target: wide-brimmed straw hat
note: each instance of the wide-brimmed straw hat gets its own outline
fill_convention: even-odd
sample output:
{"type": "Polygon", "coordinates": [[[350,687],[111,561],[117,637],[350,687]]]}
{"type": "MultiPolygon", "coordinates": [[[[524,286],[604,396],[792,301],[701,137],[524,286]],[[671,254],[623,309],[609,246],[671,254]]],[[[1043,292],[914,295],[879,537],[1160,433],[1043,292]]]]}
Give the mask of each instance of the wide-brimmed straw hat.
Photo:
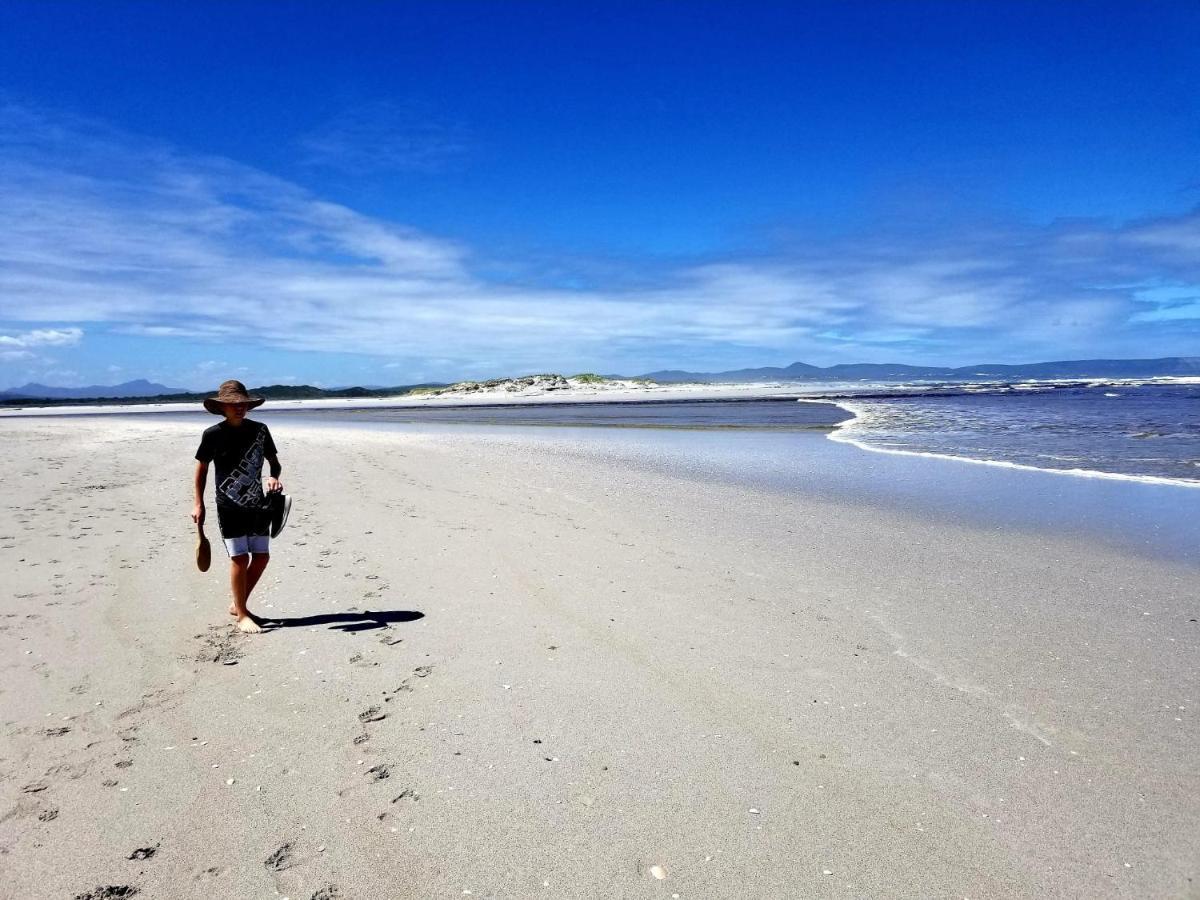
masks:
{"type": "Polygon", "coordinates": [[[207,398],[203,402],[205,408],[211,413],[218,415],[224,415],[223,404],[232,403],[246,403],[251,410],[265,402],[265,398],[256,398],[250,397],[244,384],[236,380],[227,380],[220,385],[216,396],[207,398]]]}

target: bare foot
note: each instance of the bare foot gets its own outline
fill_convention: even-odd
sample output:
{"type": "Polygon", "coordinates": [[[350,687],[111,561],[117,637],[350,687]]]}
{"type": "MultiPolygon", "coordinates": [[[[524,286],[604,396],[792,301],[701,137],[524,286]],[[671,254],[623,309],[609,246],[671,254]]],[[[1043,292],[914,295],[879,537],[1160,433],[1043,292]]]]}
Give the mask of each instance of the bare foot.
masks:
{"type": "Polygon", "coordinates": [[[248,614],[238,618],[236,626],[238,630],[244,633],[261,633],[264,629],[255,621],[253,617],[248,614]]]}
{"type": "Polygon", "coordinates": [[[231,616],[238,616],[239,614],[235,604],[231,603],[228,611],[231,616]]]}

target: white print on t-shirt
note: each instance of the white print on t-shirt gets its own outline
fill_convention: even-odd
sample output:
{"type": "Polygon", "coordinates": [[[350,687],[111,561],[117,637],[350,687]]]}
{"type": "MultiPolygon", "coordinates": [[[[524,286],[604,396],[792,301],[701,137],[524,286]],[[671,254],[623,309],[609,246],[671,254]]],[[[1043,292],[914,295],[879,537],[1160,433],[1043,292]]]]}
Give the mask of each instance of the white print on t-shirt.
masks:
{"type": "Polygon", "coordinates": [[[218,486],[221,493],[233,503],[243,507],[262,506],[264,498],[261,481],[261,472],[263,460],[266,428],[261,428],[253,442],[248,448],[239,464],[229,476],[218,486]]]}

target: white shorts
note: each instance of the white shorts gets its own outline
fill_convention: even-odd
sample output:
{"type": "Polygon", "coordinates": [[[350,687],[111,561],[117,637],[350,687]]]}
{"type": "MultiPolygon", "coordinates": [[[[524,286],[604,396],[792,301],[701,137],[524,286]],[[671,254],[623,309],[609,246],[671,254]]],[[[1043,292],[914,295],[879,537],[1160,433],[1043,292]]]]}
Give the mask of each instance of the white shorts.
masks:
{"type": "Polygon", "coordinates": [[[270,539],[268,535],[250,535],[231,538],[224,538],[223,541],[230,557],[248,554],[269,554],[269,547],[270,539]]]}

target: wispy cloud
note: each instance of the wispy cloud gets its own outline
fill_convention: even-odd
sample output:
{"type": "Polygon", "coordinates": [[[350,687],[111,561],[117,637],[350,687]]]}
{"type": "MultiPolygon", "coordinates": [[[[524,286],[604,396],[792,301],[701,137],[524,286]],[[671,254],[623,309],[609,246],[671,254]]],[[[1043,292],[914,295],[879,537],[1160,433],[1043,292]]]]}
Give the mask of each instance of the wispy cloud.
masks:
{"type": "Polygon", "coordinates": [[[1141,291],[1135,295],[1136,299],[1145,304],[1145,308],[1132,315],[1132,322],[1160,323],[1169,321],[1200,320],[1200,286],[1191,286],[1185,289],[1157,286],[1141,291]]]}
{"type": "Polygon", "coordinates": [[[413,102],[377,101],[350,106],[302,137],[299,145],[305,165],[334,169],[354,175],[365,175],[393,172],[437,172],[459,162],[469,150],[470,142],[468,131],[463,125],[445,120],[421,104],[413,102]]]}
{"type": "Polygon", "coordinates": [[[1176,300],[1146,298],[1148,284],[1191,290],[1200,283],[1200,212],[1127,223],[1068,222],[1045,228],[983,228],[933,236],[893,232],[850,240],[816,242],[750,258],[713,260],[664,272],[659,261],[619,287],[571,290],[477,274],[504,268],[505,261],[481,259],[468,246],[354,212],[281,179],[226,159],[192,155],[92,123],[8,105],[0,112],[0,322],[29,330],[9,335],[81,335],[84,327],[152,337],[366,354],[387,361],[437,359],[464,374],[598,364],[614,369],[756,361],[881,359],[968,361],[1109,353],[1139,355],[1181,351],[1200,334],[1200,323],[1169,312],[1176,300]]]}

